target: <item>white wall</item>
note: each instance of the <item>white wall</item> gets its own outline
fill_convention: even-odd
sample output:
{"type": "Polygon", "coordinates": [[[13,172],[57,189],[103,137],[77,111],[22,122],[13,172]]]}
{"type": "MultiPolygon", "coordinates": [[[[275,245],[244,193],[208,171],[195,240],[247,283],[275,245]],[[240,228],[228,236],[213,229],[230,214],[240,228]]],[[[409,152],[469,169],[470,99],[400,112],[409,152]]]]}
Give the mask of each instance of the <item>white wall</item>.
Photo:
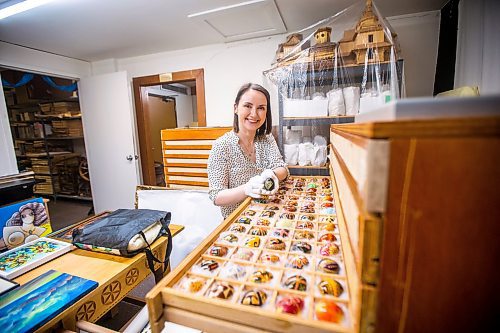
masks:
{"type": "MultiPolygon", "coordinates": [[[[206,108],[207,126],[227,126],[232,124],[233,115],[232,108],[237,91],[242,84],[249,81],[266,85],[262,72],[270,67],[277,45],[282,42],[282,36],[276,37],[264,38],[226,44],[219,44],[202,47],[117,60],[119,70],[127,70],[130,81],[133,77],[147,76],[160,73],[181,71],[200,68],[204,68],[206,108]]],[[[272,114],[277,118],[277,106],[272,114]]]]}
{"type": "Polygon", "coordinates": [[[3,86],[1,80],[1,74],[0,77],[0,91],[2,91],[2,98],[0,98],[0,176],[16,174],[19,172],[18,170],[16,158],[15,154],[10,126],[5,99],[3,95],[3,86]]]}
{"type": "Polygon", "coordinates": [[[459,21],[457,47],[457,56],[455,70],[455,88],[466,86],[478,86],[481,95],[500,94],[500,22],[499,18],[500,14],[500,2],[492,0],[462,0],[459,4],[459,21]]]}
{"type": "MultiPolygon", "coordinates": [[[[246,82],[260,83],[271,90],[273,117],[277,124],[277,91],[264,77],[262,72],[269,68],[274,57],[277,46],[285,40],[284,35],[224,44],[218,44],[195,48],[128,58],[104,60],[90,64],[82,61],[24,48],[0,42],[0,65],[36,72],[71,78],[77,78],[117,71],[127,71],[130,96],[130,104],[133,109],[131,79],[142,76],[200,68],[204,68],[207,126],[232,126],[234,98],[239,87],[246,82]]],[[[432,12],[389,18],[389,21],[398,35],[405,60],[407,96],[432,96],[439,27],[439,12],[432,12]]],[[[123,117],[131,117],[134,126],[135,116],[129,114],[129,110],[124,110],[123,117]]],[[[0,159],[5,157],[0,151],[0,159]]]]}
{"type": "Polygon", "coordinates": [[[433,92],[439,37],[440,11],[434,11],[386,18],[397,34],[401,49],[402,57],[404,60],[404,67],[406,90],[406,97],[432,96],[433,92]]]}

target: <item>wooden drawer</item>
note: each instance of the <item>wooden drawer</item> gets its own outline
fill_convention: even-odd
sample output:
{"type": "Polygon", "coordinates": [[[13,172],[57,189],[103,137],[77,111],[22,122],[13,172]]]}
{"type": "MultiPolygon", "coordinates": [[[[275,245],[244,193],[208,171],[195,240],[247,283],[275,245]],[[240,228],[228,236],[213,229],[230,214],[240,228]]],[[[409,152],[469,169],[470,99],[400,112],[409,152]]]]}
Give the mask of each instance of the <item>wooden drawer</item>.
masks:
{"type": "Polygon", "coordinates": [[[363,283],[378,284],[380,265],[381,237],[383,214],[386,208],[389,166],[389,143],[385,140],[375,140],[347,134],[339,131],[332,130],[331,134],[330,159],[332,173],[334,177],[339,190],[339,202],[346,220],[347,234],[352,246],[352,251],[356,265],[356,271],[363,283]]]}
{"type": "Polygon", "coordinates": [[[221,127],[219,128],[199,128],[177,129],[164,129],[161,133],[163,162],[166,185],[170,188],[180,188],[184,189],[191,188],[208,188],[207,164],[209,155],[213,142],[219,137],[233,128],[227,127],[221,127]]]}
{"type": "MultiPolygon", "coordinates": [[[[192,253],[166,278],[147,295],[147,299],[153,331],[158,332],[162,329],[164,321],[172,321],[207,331],[248,332],[321,332],[325,331],[340,332],[358,332],[361,326],[370,325],[369,313],[361,307],[361,302],[374,303],[376,298],[376,290],[369,286],[363,286],[355,273],[354,263],[345,236],[347,228],[341,225],[344,221],[343,217],[330,214],[320,208],[321,199],[317,199],[316,209],[315,213],[300,213],[300,199],[298,209],[288,238],[284,238],[286,247],[283,251],[268,249],[266,245],[274,228],[285,228],[279,224],[281,214],[286,214],[282,204],[269,204],[278,208],[274,217],[270,218],[271,224],[268,231],[268,236],[262,236],[262,245],[254,250],[254,259],[248,262],[234,258],[240,250],[249,249],[241,243],[252,236],[248,232],[261,217],[264,206],[248,199],[230,216],[192,253]],[[200,272],[200,259],[215,260],[225,269],[228,264],[235,263],[248,268],[246,277],[236,281],[219,275],[215,276],[200,272]],[[288,266],[290,257],[298,255],[293,248],[296,233],[301,235],[301,231],[310,231],[314,238],[308,241],[312,246],[311,254],[302,254],[309,259],[309,265],[302,270],[296,270],[288,266]],[[337,226],[333,232],[340,249],[340,253],[325,257],[320,255],[320,246],[327,244],[318,242],[324,222],[328,218],[333,220],[337,216],[337,226]],[[340,323],[332,323],[318,320],[314,313],[314,304],[325,299],[336,302],[343,311],[345,315],[340,323]],[[283,314],[277,310],[276,303],[283,295],[296,295],[304,300],[304,309],[297,315],[283,314]],[[230,283],[235,288],[232,300],[224,300],[209,298],[205,296],[214,281],[230,283]],[[244,292],[254,288],[265,290],[267,297],[263,308],[239,304],[244,292]],[[328,277],[339,281],[345,290],[339,297],[321,295],[317,286],[319,282],[328,277]],[[223,243],[220,239],[232,225],[242,225],[247,227],[247,234],[233,233],[241,238],[237,246],[223,243]],[[285,288],[283,283],[289,276],[295,274],[303,275],[307,281],[307,291],[290,290],[285,288]],[[266,269],[274,276],[270,284],[256,284],[247,279],[257,269],[266,269]],[[326,258],[336,260],[341,270],[335,274],[322,273],[317,267],[320,260],[326,258]],[[199,295],[184,290],[183,285],[188,276],[199,278],[205,283],[199,295]],[[221,244],[229,248],[228,255],[222,258],[209,255],[209,250],[215,244],[221,244]],[[281,263],[274,265],[260,261],[260,256],[267,253],[281,256],[281,263]],[[252,210],[256,212],[255,216],[250,216],[251,224],[247,225],[235,222],[252,210]],[[313,229],[308,230],[299,228],[300,222],[309,223],[313,229]],[[303,220],[301,216],[314,216],[313,221],[303,220]]],[[[322,177],[293,177],[305,179],[309,182],[313,179],[320,181],[322,177]]],[[[331,189],[337,201],[336,185],[331,181],[331,189]]],[[[373,317],[375,312],[371,311],[373,317]]]]}

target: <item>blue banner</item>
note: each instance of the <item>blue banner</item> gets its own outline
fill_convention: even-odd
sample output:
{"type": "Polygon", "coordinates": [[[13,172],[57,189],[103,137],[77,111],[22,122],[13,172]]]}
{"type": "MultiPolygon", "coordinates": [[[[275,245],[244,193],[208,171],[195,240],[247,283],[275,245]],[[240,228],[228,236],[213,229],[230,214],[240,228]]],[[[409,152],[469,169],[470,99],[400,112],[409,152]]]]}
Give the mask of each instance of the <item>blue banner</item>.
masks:
{"type": "Polygon", "coordinates": [[[77,84],[76,82],[70,85],[62,86],[64,85],[58,85],[53,81],[51,77],[47,76],[42,76],[42,79],[52,87],[57,89],[63,91],[71,92],[77,90],[77,84]]]}
{"type": "Polygon", "coordinates": [[[34,74],[29,73],[25,73],[22,77],[17,83],[13,84],[9,83],[9,82],[2,78],[2,83],[4,87],[11,88],[16,88],[24,85],[31,81],[34,77],[34,74]]]}

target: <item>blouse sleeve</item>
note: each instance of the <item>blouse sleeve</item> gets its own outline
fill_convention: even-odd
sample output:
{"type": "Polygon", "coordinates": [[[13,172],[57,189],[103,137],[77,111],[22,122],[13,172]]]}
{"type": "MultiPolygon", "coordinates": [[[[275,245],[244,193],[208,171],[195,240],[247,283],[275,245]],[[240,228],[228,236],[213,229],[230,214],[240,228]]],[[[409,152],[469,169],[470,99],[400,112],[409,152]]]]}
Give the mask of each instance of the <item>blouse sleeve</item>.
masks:
{"type": "Polygon", "coordinates": [[[266,136],[266,144],[267,163],[266,168],[270,169],[274,169],[280,167],[286,167],[287,165],[284,161],[277,144],[272,134],[270,134],[266,136]]]}
{"type": "Polygon", "coordinates": [[[214,143],[210,152],[207,167],[208,178],[209,184],[209,197],[214,203],[217,196],[220,191],[228,188],[229,184],[229,167],[230,167],[228,159],[227,146],[223,144],[223,142],[216,140],[214,143]]]}

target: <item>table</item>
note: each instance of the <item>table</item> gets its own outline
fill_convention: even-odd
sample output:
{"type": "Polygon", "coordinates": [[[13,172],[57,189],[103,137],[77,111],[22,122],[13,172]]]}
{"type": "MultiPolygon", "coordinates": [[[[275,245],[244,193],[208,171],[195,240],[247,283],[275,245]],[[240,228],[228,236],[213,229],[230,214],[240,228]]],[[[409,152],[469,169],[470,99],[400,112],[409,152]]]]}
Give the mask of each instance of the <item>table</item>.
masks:
{"type": "MultiPolygon", "coordinates": [[[[51,269],[99,282],[98,287],[40,328],[40,332],[47,331],[61,321],[65,329],[76,330],[75,323],[80,320],[95,322],[116,305],[134,288],[148,276],[151,272],[147,264],[146,255],[142,253],[130,258],[76,249],[61,256],[16,278],[15,281],[22,285],[51,269]]],[[[167,237],[161,237],[152,244],[153,253],[163,261],[167,243],[167,237]]],[[[185,226],[171,224],[169,228],[173,237],[181,232],[185,226]]],[[[159,268],[160,264],[155,263],[155,269],[159,268]]]]}

